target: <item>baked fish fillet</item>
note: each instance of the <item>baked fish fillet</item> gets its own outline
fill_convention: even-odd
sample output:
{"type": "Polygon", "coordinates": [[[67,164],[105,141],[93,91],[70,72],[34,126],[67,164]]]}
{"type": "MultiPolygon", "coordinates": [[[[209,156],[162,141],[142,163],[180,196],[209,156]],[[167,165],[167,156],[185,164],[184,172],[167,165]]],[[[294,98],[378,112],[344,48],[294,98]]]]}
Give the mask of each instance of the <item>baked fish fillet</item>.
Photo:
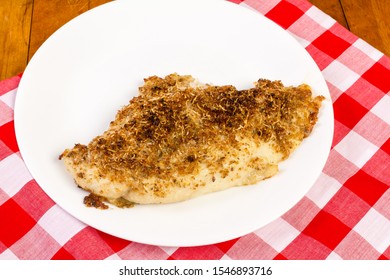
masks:
{"type": "Polygon", "coordinates": [[[128,105],[119,110],[115,119],[103,134],[94,138],[88,145],[76,144],[73,148],[65,150],[60,157],[78,186],[91,193],[84,202],[89,205],[98,206],[98,202],[106,201],[120,207],[130,206],[136,204],[172,203],[185,200],[208,193],[223,190],[231,187],[253,184],[274,175],[278,172],[278,163],[287,158],[302,141],[306,137],[310,134],[316,121],[323,96],[313,97],[310,87],[304,84],[297,87],[284,87],[280,81],[258,80],[253,88],[238,91],[233,85],[217,86],[200,84],[192,77],[172,74],[162,78],[155,76],[146,78],[143,86],[139,88],[139,95],[131,100],[128,105]]]}

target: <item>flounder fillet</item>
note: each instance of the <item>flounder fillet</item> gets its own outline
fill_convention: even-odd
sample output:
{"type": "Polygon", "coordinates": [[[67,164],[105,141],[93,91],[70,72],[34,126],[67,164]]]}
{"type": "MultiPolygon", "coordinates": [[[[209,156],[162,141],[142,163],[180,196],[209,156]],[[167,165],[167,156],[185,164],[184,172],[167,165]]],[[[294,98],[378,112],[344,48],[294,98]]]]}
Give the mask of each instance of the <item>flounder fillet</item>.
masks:
{"type": "Polygon", "coordinates": [[[278,172],[278,163],[287,158],[302,141],[306,137],[310,134],[316,121],[323,96],[313,97],[310,87],[304,84],[297,87],[284,87],[280,81],[258,80],[253,88],[239,91],[232,85],[218,86],[199,84],[190,76],[172,74],[162,78],[154,76],[145,79],[144,85],[139,88],[139,95],[131,100],[128,105],[119,110],[115,119],[103,134],[94,138],[88,145],[76,144],[73,148],[65,150],[60,157],[78,186],[91,193],[84,202],[89,205],[98,206],[99,202],[106,201],[120,207],[130,206],[136,204],[171,203],[185,200],[208,193],[223,190],[231,187],[253,184],[274,175],[278,172]]]}

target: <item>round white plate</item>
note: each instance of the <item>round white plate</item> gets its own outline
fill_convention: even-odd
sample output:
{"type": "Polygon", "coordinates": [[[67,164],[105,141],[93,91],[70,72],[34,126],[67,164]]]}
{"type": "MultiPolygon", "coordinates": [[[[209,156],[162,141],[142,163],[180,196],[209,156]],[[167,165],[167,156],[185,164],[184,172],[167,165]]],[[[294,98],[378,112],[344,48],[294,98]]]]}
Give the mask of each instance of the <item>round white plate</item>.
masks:
{"type": "Polygon", "coordinates": [[[265,225],[285,213],[301,199],[313,184],[323,168],[330,149],[333,133],[333,110],[328,88],[318,68],[306,51],[284,30],[258,13],[229,2],[218,0],[145,0],[141,1],[114,1],[85,13],[63,26],[42,45],[29,64],[22,78],[16,98],[15,113],[16,134],[21,153],[30,172],[42,189],[59,205],[73,216],[96,229],[125,239],[148,244],[170,246],[191,246],[211,244],[228,240],[247,234],[265,225]],[[191,75],[203,82],[217,85],[232,84],[241,89],[250,87],[260,78],[277,79],[288,85],[309,84],[316,93],[326,97],[321,109],[318,122],[313,132],[290,158],[280,165],[280,172],[273,178],[248,187],[239,187],[179,203],[167,205],[141,205],[128,209],[111,208],[105,211],[85,207],[82,201],[87,192],[78,189],[58,157],[65,148],[73,147],[75,143],[87,144],[93,137],[100,134],[106,129],[118,110],[137,94],[137,89],[143,82],[143,78],[153,75],[164,76],[174,72],[191,75]]]}

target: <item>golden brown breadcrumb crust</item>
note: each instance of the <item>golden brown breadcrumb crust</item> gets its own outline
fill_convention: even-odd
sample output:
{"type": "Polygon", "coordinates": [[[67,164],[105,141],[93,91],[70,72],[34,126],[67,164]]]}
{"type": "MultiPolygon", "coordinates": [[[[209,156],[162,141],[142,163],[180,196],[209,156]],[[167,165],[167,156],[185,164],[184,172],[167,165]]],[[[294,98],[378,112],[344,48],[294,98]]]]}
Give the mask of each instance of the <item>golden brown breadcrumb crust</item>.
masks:
{"type": "MultiPolygon", "coordinates": [[[[313,97],[309,85],[302,85],[295,87],[284,87],[280,81],[258,80],[254,87],[246,90],[238,90],[233,86],[194,86],[192,77],[172,74],[162,78],[155,76],[145,79],[144,85],[139,88],[140,95],[132,99],[128,105],[120,109],[110,127],[103,135],[95,137],[87,146],[78,144],[72,149],[65,150],[61,157],[72,157],[75,164],[86,161],[99,170],[99,176],[118,182],[125,182],[129,178],[133,179],[153,177],[174,180],[177,175],[197,174],[201,166],[205,165],[210,169],[225,175],[229,173],[224,157],[215,157],[211,150],[229,150],[240,149],[240,139],[248,139],[257,145],[266,142],[272,143],[273,148],[287,158],[295,147],[297,142],[308,136],[316,123],[323,96],[313,97]]],[[[164,196],[164,187],[155,186],[154,193],[158,196],[164,196]]],[[[85,176],[81,173],[76,176],[85,176]]]]}

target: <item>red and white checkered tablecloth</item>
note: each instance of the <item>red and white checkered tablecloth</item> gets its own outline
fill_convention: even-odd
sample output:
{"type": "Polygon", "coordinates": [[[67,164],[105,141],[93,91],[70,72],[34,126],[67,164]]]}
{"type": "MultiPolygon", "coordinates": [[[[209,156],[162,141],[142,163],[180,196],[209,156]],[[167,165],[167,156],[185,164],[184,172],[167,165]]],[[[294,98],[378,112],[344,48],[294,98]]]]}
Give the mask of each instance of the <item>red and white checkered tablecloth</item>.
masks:
{"type": "Polygon", "coordinates": [[[182,248],[150,246],[120,239],[101,232],[82,223],[57,206],[40,188],[29,173],[19,153],[14,131],[13,112],[15,98],[21,76],[16,77],[0,82],[0,259],[218,259],[390,259],[390,59],[364,41],[357,37],[305,0],[233,0],[238,4],[258,11],[290,32],[306,49],[317,63],[325,78],[331,93],[335,116],[334,138],[329,158],[319,178],[307,194],[289,211],[281,217],[254,232],[230,241],[206,246],[182,248]]]}

